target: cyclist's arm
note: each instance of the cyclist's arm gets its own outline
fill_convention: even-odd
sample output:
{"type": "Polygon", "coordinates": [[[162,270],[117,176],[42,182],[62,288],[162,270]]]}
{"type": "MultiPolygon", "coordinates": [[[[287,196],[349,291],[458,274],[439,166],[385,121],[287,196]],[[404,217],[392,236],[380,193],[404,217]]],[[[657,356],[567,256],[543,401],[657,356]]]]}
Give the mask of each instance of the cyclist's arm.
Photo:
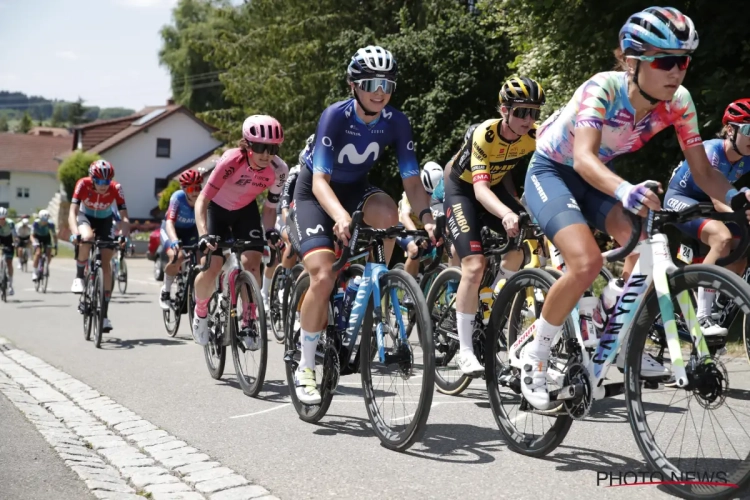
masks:
{"type": "Polygon", "coordinates": [[[715,204],[719,200],[725,200],[727,191],[734,189],[722,172],[712,167],[704,149],[700,143],[683,151],[692,175],[698,187],[711,197],[718,211],[733,211],[724,203],[719,201],[727,210],[722,210],[715,204]]]}
{"type": "Polygon", "coordinates": [[[425,190],[420,179],[419,167],[416,158],[412,136],[412,129],[408,118],[401,113],[394,112],[394,118],[397,122],[398,130],[395,136],[395,146],[399,169],[405,191],[409,202],[414,212],[423,224],[435,224],[430,209],[430,196],[425,190]],[[424,216],[420,217],[424,210],[428,211],[424,216]]]}
{"type": "Polygon", "coordinates": [[[484,150],[489,148],[485,138],[479,126],[474,132],[471,150],[471,170],[474,194],[477,200],[485,209],[497,218],[502,219],[513,211],[501,202],[491,189],[491,176],[488,156],[484,150]]]}
{"type": "Polygon", "coordinates": [[[176,241],[178,240],[174,223],[178,215],[180,202],[179,203],[180,192],[177,191],[171,195],[165,218],[165,224],[164,224],[167,235],[171,241],[176,241]]]}
{"type": "Polygon", "coordinates": [[[601,128],[590,126],[577,126],[574,145],[574,169],[585,181],[598,190],[614,197],[616,190],[624,180],[607,167],[598,157],[602,134],[601,128]]]}
{"type": "Polygon", "coordinates": [[[54,245],[56,249],[58,245],[58,237],[57,235],[55,226],[52,224],[50,224],[50,233],[54,241],[54,245]]]}
{"type": "Polygon", "coordinates": [[[275,171],[275,183],[269,187],[262,215],[263,225],[266,231],[274,229],[276,220],[276,208],[280,201],[283,194],[284,189],[289,173],[288,165],[276,156],[272,161],[275,171]]]}
{"type": "Polygon", "coordinates": [[[178,239],[176,232],[175,226],[174,225],[174,221],[168,218],[165,222],[165,229],[168,236],[170,240],[176,242],[178,239]]]}
{"type": "Polygon", "coordinates": [[[502,181],[503,185],[509,194],[510,194],[516,199],[518,199],[518,195],[512,176],[510,172],[509,172],[503,177],[502,181]]]}
{"type": "Polygon", "coordinates": [[[68,225],[73,236],[78,235],[77,217],[80,209],[80,202],[76,201],[74,197],[74,201],[72,201],[69,210],[69,216],[68,225]]]}
{"type": "Polygon", "coordinates": [[[411,230],[415,230],[417,229],[415,225],[410,216],[412,212],[410,204],[406,203],[398,203],[399,217],[399,221],[403,224],[406,229],[411,230]]]}
{"type": "Polygon", "coordinates": [[[262,215],[263,227],[265,231],[270,230],[275,228],[276,214],[275,205],[270,205],[266,203],[263,208],[262,215]]]}

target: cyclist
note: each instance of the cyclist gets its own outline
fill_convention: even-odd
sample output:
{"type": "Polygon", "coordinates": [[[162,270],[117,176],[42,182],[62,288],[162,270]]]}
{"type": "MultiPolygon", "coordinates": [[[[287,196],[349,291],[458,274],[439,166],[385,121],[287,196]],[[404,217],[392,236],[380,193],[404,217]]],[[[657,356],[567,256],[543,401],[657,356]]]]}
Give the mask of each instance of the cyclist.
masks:
{"type": "MultiPolygon", "coordinates": [[[[224,153],[209,177],[195,204],[195,214],[200,247],[203,252],[210,250],[216,258],[212,259],[210,269],[197,274],[195,281],[196,305],[193,325],[193,337],[199,345],[206,345],[209,339],[208,322],[208,302],[223,264],[222,250],[216,248],[217,237],[223,242],[233,239],[252,241],[254,245],[240,255],[243,268],[253,274],[257,282],[261,284],[260,267],[265,241],[279,240],[275,229],[267,230],[264,238],[262,227],[273,228],[275,217],[275,208],[288,173],[288,167],[277,155],[284,140],[283,129],[275,118],[265,115],[254,115],[247,118],[242,125],[243,138],[236,148],[229,149],[224,153]],[[263,211],[263,227],[256,198],[268,189],[268,194],[263,211]]],[[[244,328],[253,317],[243,317],[244,328]]],[[[257,342],[256,337],[248,337],[250,344],[257,342]]],[[[248,306],[246,314],[254,314],[248,306]]],[[[251,345],[253,351],[260,345],[251,345]]]]}
{"type": "MultiPolygon", "coordinates": [[[[707,155],[713,168],[719,170],[732,184],[750,170],[750,99],[741,99],[730,104],[725,110],[722,122],[724,126],[720,134],[721,138],[709,140],[703,143],[707,155]]],[[[740,236],[735,225],[726,226],[723,222],[707,219],[697,219],[677,226],[683,233],[710,246],[710,250],[703,260],[703,264],[715,264],[716,260],[729,254],[733,235],[740,236]]],[[[730,208],[721,200],[712,199],[697,186],[693,178],[686,159],[674,171],[665,196],[665,206],[675,210],[681,210],[698,203],[712,201],[717,210],[724,212],[731,212],[730,208]]],[[[729,332],[711,319],[712,308],[716,291],[708,288],[699,287],[697,317],[705,335],[725,335],[729,332]]],[[[741,258],[726,267],[737,274],[742,274],[746,265],[745,259],[741,258]]]]}
{"type": "MultiPolygon", "coordinates": [[[[429,207],[429,197],[420,182],[410,122],[404,114],[388,105],[396,86],[397,62],[390,52],[379,46],[367,46],[356,51],[347,68],[347,79],[353,98],[332,104],[322,114],[317,127],[312,155],[306,156],[295,189],[292,216],[305,266],[311,277],[310,288],[301,307],[301,357],[296,376],[297,396],[304,404],[319,404],[320,394],[314,377],[315,354],[318,338],[327,324],[328,300],[337,276],[331,268],[335,260],[333,239],[337,238],[346,246],[349,241],[350,214],[358,209],[363,210],[366,224],[376,228],[386,228],[399,223],[396,204],[389,195],[368,183],[367,174],[388,145],[395,148],[404,188],[426,229],[433,238],[434,223],[429,207]]],[[[395,242],[389,239],[385,243],[386,263],[390,260],[395,242]]]]}
{"type": "Polygon", "coordinates": [[[21,270],[21,260],[24,250],[29,246],[31,235],[31,231],[32,229],[29,223],[29,219],[25,217],[21,219],[20,224],[16,225],[16,231],[18,242],[16,253],[19,260],[17,267],[21,270]]]}
{"type": "MultiPolygon", "coordinates": [[[[479,287],[486,264],[482,246],[480,230],[485,226],[514,238],[519,232],[519,214],[523,209],[516,197],[511,175],[506,175],[526,155],[534,151],[536,128],[535,121],[539,118],[541,106],[545,103],[544,91],[536,81],[525,77],[515,77],[504,83],[499,93],[499,111],[502,118],[485,121],[474,130],[471,141],[466,141],[452,165],[450,174],[445,181],[444,209],[456,252],[461,260],[461,278],[456,295],[456,323],[460,346],[456,359],[459,368],[466,375],[478,376],[485,370],[473,352],[472,338],[479,297],[479,287]]],[[[501,278],[509,279],[523,262],[523,251],[515,250],[505,254],[501,263],[501,278]]]]}
{"type": "Polygon", "coordinates": [[[48,266],[51,261],[52,255],[52,239],[54,239],[54,245],[55,255],[57,254],[58,246],[58,240],[54,223],[50,221],[50,213],[45,209],[39,211],[37,220],[34,222],[31,234],[31,239],[33,244],[34,250],[32,281],[36,281],[39,277],[37,271],[42,248],[46,249],[45,250],[48,266]]]}
{"type": "Polygon", "coordinates": [[[6,261],[6,264],[8,276],[8,286],[7,295],[14,295],[13,284],[13,271],[12,262],[14,253],[13,252],[14,245],[17,239],[14,221],[8,218],[8,210],[4,207],[0,207],[0,244],[3,248],[3,256],[6,261]]]}
{"type": "Polygon", "coordinates": [[[203,176],[195,170],[189,169],[182,173],[178,179],[181,189],[174,192],[171,196],[165,218],[161,225],[160,234],[161,243],[167,254],[168,259],[164,274],[164,281],[160,294],[159,302],[161,309],[170,309],[171,288],[183,261],[183,256],[179,249],[180,245],[194,245],[198,240],[198,231],[196,225],[195,211],[194,207],[202,188],[203,176]],[[169,264],[174,257],[176,251],[178,256],[174,264],[169,264]]]}
{"type": "MultiPolygon", "coordinates": [[[[633,212],[645,214],[644,208],[658,210],[661,206],[658,196],[643,184],[633,185],[615,174],[607,164],[617,156],[638,150],[656,134],[668,126],[673,126],[697,184],[711,197],[729,202],[736,192],[721,172],[712,169],[700,137],[694,104],[688,91],[681,86],[692,52],[698,47],[698,36],[690,18],[673,8],[651,7],[631,16],[621,28],[616,54],[622,71],[598,73],[582,84],[567,105],[547,119],[540,127],[536,150],[530,163],[525,182],[526,202],[544,232],[561,252],[568,270],[549,290],[540,316],[523,335],[535,333],[534,340],[524,347],[520,357],[524,365],[521,382],[523,396],[537,409],[549,409],[550,403],[546,380],[546,369],[552,340],[585,291],[597,277],[602,266],[602,256],[587,222],[624,244],[631,234],[631,225],[622,212],[621,205],[633,212]]],[[[641,371],[646,376],[668,376],[668,371],[649,356],[644,356],[641,371]]],[[[631,258],[622,278],[627,278],[635,260],[631,258]]],[[[624,361],[622,354],[617,360],[620,367],[624,361]]]]}
{"type": "MultiPolygon", "coordinates": [[[[121,218],[122,230],[127,237],[129,233],[129,221],[122,186],[114,180],[114,167],[107,160],[96,160],[89,166],[89,176],[79,179],[76,184],[70,206],[68,223],[71,230],[71,241],[79,241],[76,259],[76,276],[71,287],[73,293],[82,293],[84,273],[92,243],[97,240],[114,242],[114,228],[111,204],[116,203],[121,218]]],[[[103,332],[110,332],[113,327],[108,315],[108,310],[112,287],[111,262],[113,254],[113,249],[102,249],[102,268],[104,279],[103,332]]]]}

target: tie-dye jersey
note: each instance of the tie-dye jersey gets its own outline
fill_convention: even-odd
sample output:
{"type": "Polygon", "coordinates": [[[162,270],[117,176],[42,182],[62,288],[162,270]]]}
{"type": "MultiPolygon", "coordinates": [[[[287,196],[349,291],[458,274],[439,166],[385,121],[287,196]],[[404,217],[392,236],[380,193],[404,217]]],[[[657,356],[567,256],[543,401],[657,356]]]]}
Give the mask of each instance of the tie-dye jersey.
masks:
{"type": "Polygon", "coordinates": [[[701,144],[695,107],[689,92],[680,85],[671,101],[661,103],[638,122],[634,123],[635,111],[627,96],[628,82],[626,72],[603,72],[595,75],[579,87],[572,98],[565,107],[557,111],[544,122],[537,132],[536,151],[549,159],[569,166],[573,165],[574,136],[576,128],[589,127],[601,130],[602,136],[598,157],[605,164],[620,155],[637,151],[642,147],[656,134],[670,125],[675,127],[679,143],[683,150],[701,144]]]}

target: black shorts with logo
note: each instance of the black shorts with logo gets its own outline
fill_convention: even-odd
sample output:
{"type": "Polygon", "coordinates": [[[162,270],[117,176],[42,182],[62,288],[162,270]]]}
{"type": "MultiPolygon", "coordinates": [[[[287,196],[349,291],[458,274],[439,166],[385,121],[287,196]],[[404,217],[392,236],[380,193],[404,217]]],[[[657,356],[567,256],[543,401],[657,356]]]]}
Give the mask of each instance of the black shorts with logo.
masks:
{"type": "MultiPolygon", "coordinates": [[[[256,200],[241,208],[233,211],[226,209],[211,201],[207,208],[207,230],[209,235],[218,236],[221,242],[226,242],[233,239],[253,242],[247,250],[262,252],[265,244],[265,239],[263,233],[260,214],[256,200]]],[[[221,255],[222,251],[217,249],[212,254],[221,255]]]]}
{"type": "MultiPolygon", "coordinates": [[[[459,258],[483,253],[481,238],[481,228],[486,227],[501,234],[506,234],[502,221],[487,211],[482,204],[476,200],[472,184],[461,181],[457,181],[450,177],[445,183],[445,192],[444,205],[447,227],[459,258]]],[[[490,188],[501,202],[517,214],[525,210],[515,198],[503,187],[501,182],[490,188]]]]}
{"type": "MultiPolygon", "coordinates": [[[[333,250],[335,237],[333,231],[334,222],[328,215],[315,197],[312,190],[312,183],[313,173],[307,168],[303,167],[300,172],[295,189],[291,211],[287,219],[291,221],[289,235],[294,247],[303,257],[310,252],[322,250],[333,250]]],[[[365,178],[360,181],[353,183],[330,183],[332,190],[345,210],[350,214],[358,210],[362,210],[368,199],[375,194],[384,192],[379,188],[372,186],[365,178]]]]}
{"type": "Polygon", "coordinates": [[[84,225],[90,226],[95,236],[95,240],[106,241],[114,241],[114,222],[112,216],[102,218],[90,217],[80,212],[78,213],[77,222],[79,226],[84,225]]]}
{"type": "Polygon", "coordinates": [[[0,244],[3,248],[3,255],[7,261],[12,259],[14,255],[13,251],[14,247],[14,243],[12,235],[6,236],[0,236],[0,244]]]}

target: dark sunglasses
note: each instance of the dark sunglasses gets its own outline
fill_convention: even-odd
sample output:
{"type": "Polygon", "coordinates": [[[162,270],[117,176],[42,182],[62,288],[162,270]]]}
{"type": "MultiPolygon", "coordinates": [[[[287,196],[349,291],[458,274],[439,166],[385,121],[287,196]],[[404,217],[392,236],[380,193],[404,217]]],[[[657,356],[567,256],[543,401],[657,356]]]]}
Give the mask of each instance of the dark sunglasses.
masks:
{"type": "Polygon", "coordinates": [[[190,185],[182,188],[184,192],[188,193],[189,194],[200,193],[200,192],[202,188],[200,185],[190,185]]]}
{"type": "Polygon", "coordinates": [[[375,79],[370,79],[358,80],[354,82],[360,90],[371,93],[376,92],[378,88],[382,88],[385,94],[390,94],[394,92],[396,88],[396,82],[385,79],[377,78],[375,79]]]}
{"type": "Polygon", "coordinates": [[[111,181],[112,180],[106,179],[102,179],[94,178],[92,179],[94,183],[95,184],[101,186],[106,186],[110,185],[111,181]]]}
{"type": "Polygon", "coordinates": [[[627,56],[645,62],[650,62],[650,66],[654,69],[657,69],[665,71],[669,71],[676,65],[681,72],[688,68],[691,58],[689,55],[656,55],[654,56],[627,56]]]}
{"type": "Polygon", "coordinates": [[[250,143],[249,146],[253,153],[258,154],[262,154],[267,151],[273,156],[278,154],[280,150],[280,146],[277,144],[255,143],[250,143]]]}
{"type": "Polygon", "coordinates": [[[519,107],[512,109],[512,115],[520,119],[524,119],[530,116],[534,120],[538,120],[541,114],[541,110],[537,108],[519,107]]]}
{"type": "Polygon", "coordinates": [[[731,123],[731,125],[735,126],[741,135],[750,137],[750,124],[743,124],[731,123]]]}

